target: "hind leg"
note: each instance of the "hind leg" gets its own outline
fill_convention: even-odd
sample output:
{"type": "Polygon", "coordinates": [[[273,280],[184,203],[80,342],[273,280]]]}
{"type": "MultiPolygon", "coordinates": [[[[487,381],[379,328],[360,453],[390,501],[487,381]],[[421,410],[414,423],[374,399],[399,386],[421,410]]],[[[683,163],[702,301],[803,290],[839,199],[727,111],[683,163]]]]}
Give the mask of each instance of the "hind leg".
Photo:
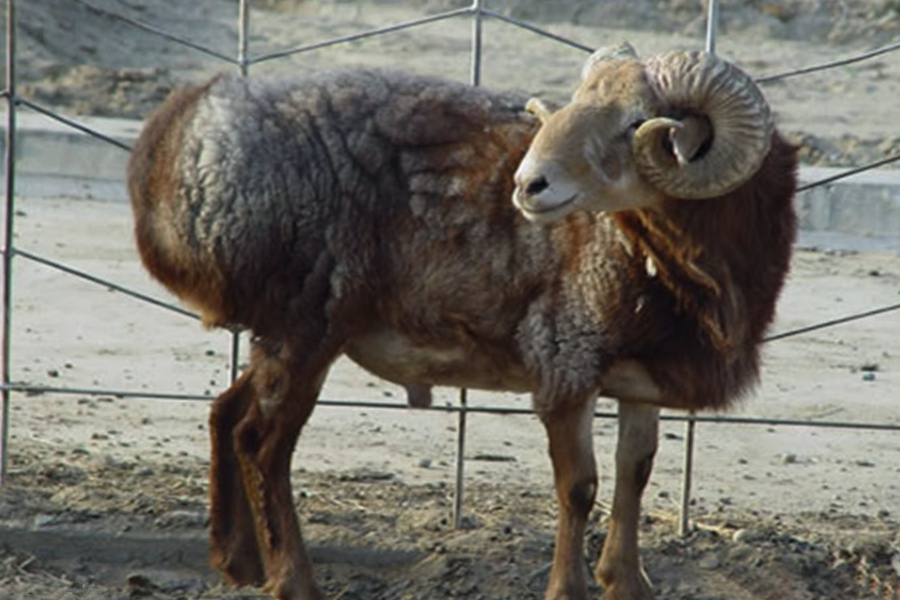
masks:
{"type": "Polygon", "coordinates": [[[312,564],[303,541],[294,505],[290,477],[291,457],[302,428],[311,414],[329,366],[339,352],[340,344],[323,341],[295,345],[293,339],[290,343],[256,340],[253,350],[253,386],[255,393],[248,411],[236,430],[237,453],[240,461],[245,488],[256,523],[256,531],[266,570],[266,590],[280,600],[319,600],[323,597],[315,584],[312,564]]]}
{"type": "Polygon", "coordinates": [[[213,566],[223,571],[229,581],[237,585],[262,584],[264,575],[253,517],[245,490],[240,464],[235,449],[234,431],[237,425],[246,415],[254,399],[254,391],[252,383],[252,369],[242,375],[227,391],[220,395],[212,405],[209,422],[211,445],[210,489],[210,561],[213,566]]]}

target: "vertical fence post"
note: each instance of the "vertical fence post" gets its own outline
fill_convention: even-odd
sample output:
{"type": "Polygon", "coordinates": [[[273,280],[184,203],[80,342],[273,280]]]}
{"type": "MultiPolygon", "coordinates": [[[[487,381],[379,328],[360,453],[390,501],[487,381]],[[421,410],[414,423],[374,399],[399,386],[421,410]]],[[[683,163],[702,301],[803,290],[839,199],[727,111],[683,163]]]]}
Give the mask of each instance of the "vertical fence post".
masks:
{"type": "Polygon", "coordinates": [[[15,0],[7,0],[6,88],[7,116],[5,141],[6,145],[5,163],[6,173],[6,207],[3,249],[3,292],[2,308],[3,312],[2,351],[2,407],[0,407],[0,486],[6,482],[8,463],[8,444],[11,392],[9,388],[11,381],[12,271],[15,207],[16,78],[15,37],[16,33],[15,0]]]}
{"type": "MultiPolygon", "coordinates": [[[[242,77],[247,77],[249,70],[249,57],[248,53],[249,43],[249,31],[250,13],[248,0],[240,0],[239,5],[238,28],[238,46],[237,59],[242,77]]],[[[240,344],[241,332],[235,328],[231,333],[230,366],[230,383],[234,383],[237,379],[239,375],[240,366],[240,344]]]]}
{"type": "Polygon", "coordinates": [[[249,41],[249,23],[250,17],[249,4],[248,0],[240,0],[239,7],[238,38],[238,54],[237,58],[242,76],[248,75],[249,61],[248,53],[249,41]]]}
{"type": "Polygon", "coordinates": [[[231,333],[230,369],[230,383],[234,383],[237,379],[239,375],[240,365],[240,346],[241,332],[238,330],[233,330],[231,333]]]}
{"type": "MultiPolygon", "coordinates": [[[[467,409],[467,392],[466,388],[461,388],[459,396],[460,402],[460,409],[458,419],[458,424],[456,458],[456,475],[453,514],[454,527],[458,530],[462,528],[462,507],[464,495],[464,462],[467,409]]],[[[470,84],[477,87],[481,84],[482,32],[482,0],[474,0],[471,9],[473,13],[471,70],[470,84]]]]}
{"type": "Polygon", "coordinates": [[[464,463],[467,411],[467,388],[460,388],[459,398],[460,404],[460,408],[458,422],[458,430],[456,456],[456,476],[453,515],[454,528],[458,530],[462,529],[462,507],[464,495],[464,463]]]}
{"type": "Polygon", "coordinates": [[[696,422],[693,418],[693,412],[686,423],[683,459],[683,476],[681,498],[681,503],[679,517],[679,535],[683,537],[687,536],[690,531],[690,509],[693,463],[693,459],[695,444],[695,434],[696,422]]]}
{"type": "Polygon", "coordinates": [[[718,0],[708,0],[707,22],[706,35],[706,52],[710,54],[716,54],[716,40],[718,20],[718,0]]]}
{"type": "MultiPolygon", "coordinates": [[[[696,422],[693,418],[693,412],[686,423],[683,462],[683,475],[680,514],[679,515],[679,535],[685,537],[690,531],[690,513],[691,491],[693,475],[693,460],[695,448],[695,436],[696,422]]],[[[715,54],[718,17],[718,0],[708,0],[706,39],[705,49],[708,54],[715,54]]]]}
{"type": "Polygon", "coordinates": [[[481,86],[482,46],[483,0],[474,0],[472,7],[473,15],[471,71],[471,84],[474,86],[481,86]]]}

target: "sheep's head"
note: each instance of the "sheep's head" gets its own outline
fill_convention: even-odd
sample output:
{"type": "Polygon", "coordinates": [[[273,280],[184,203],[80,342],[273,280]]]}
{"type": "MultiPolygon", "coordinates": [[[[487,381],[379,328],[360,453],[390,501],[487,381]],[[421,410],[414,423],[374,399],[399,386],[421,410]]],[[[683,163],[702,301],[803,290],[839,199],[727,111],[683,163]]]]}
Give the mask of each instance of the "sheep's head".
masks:
{"type": "Polygon", "coordinates": [[[601,50],[592,55],[583,69],[582,80],[569,105],[553,113],[536,100],[529,107],[544,123],[515,174],[514,203],[529,220],[551,222],[576,210],[613,211],[654,206],[664,198],[705,199],[723,195],[746,183],[759,168],[769,149],[773,128],[769,108],[752,79],[733,65],[714,56],[698,52],[672,52],[641,61],[627,44],[608,50],[601,50]]]}

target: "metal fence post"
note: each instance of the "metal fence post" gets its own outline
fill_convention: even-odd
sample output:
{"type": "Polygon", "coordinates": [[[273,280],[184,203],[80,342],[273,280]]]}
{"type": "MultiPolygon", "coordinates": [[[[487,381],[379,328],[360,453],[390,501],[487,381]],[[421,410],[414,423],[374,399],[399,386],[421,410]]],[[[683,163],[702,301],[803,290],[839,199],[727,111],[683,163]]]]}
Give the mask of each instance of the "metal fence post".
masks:
{"type": "Polygon", "coordinates": [[[471,84],[474,86],[481,86],[482,48],[483,0],[474,0],[471,10],[473,11],[472,48],[471,77],[471,84]]]}
{"type": "Polygon", "coordinates": [[[6,146],[5,164],[6,170],[6,206],[3,253],[3,284],[2,379],[2,407],[0,407],[0,486],[6,482],[8,464],[8,445],[11,391],[9,387],[11,383],[12,289],[12,263],[14,251],[13,243],[15,211],[16,98],[15,41],[16,28],[15,7],[15,0],[7,0],[6,88],[5,92],[7,101],[6,146]]]}
{"type": "Polygon", "coordinates": [[[454,528],[458,530],[462,528],[462,507],[464,495],[464,463],[467,411],[467,388],[460,388],[459,401],[460,399],[460,409],[458,419],[458,428],[456,458],[456,476],[453,515],[454,528]]]}
{"type": "Polygon", "coordinates": [[[706,52],[710,54],[716,54],[716,40],[718,20],[718,0],[709,0],[707,16],[706,41],[706,52]]]}
{"type": "MultiPolygon", "coordinates": [[[[457,439],[455,496],[454,497],[453,521],[455,529],[462,529],[462,506],[464,494],[464,461],[467,409],[467,392],[466,388],[460,388],[460,397],[459,425],[457,439]]],[[[482,0],[474,0],[471,9],[473,13],[472,46],[471,73],[471,85],[478,87],[481,82],[482,36],[482,0]]]]}
{"type": "MultiPolygon", "coordinates": [[[[692,412],[686,424],[683,463],[683,475],[680,514],[679,515],[679,535],[685,537],[690,531],[690,510],[693,462],[695,447],[695,436],[696,422],[693,418],[692,412]]],[[[706,41],[706,52],[711,55],[715,55],[718,14],[718,0],[709,0],[707,16],[706,41]]]]}
{"type": "Polygon", "coordinates": [[[240,0],[239,9],[238,36],[238,53],[237,60],[242,76],[248,75],[249,63],[248,49],[249,45],[249,27],[250,13],[248,0],[240,0]]]}
{"type": "Polygon", "coordinates": [[[683,537],[687,536],[690,531],[690,510],[692,479],[694,448],[695,450],[695,435],[696,421],[690,417],[686,423],[683,462],[683,475],[681,495],[681,503],[679,515],[679,535],[683,537]]]}
{"type": "MultiPolygon", "coordinates": [[[[249,45],[249,34],[250,12],[248,0],[240,0],[239,6],[238,27],[238,46],[237,61],[242,77],[248,76],[250,62],[248,53],[249,45]]],[[[234,383],[237,379],[239,375],[240,365],[240,344],[241,332],[235,328],[231,333],[230,368],[230,383],[234,383]]]]}

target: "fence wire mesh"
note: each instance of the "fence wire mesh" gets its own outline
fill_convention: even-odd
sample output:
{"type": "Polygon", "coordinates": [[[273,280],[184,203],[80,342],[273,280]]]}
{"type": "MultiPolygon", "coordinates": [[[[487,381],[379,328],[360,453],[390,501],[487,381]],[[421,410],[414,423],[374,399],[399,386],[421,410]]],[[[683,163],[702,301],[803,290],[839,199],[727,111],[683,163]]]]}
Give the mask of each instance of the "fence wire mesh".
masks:
{"type": "MultiPolygon", "coordinates": [[[[2,402],[0,433],[0,485],[6,480],[9,451],[10,404],[12,392],[83,396],[107,396],[173,401],[210,401],[206,394],[167,393],[104,389],[55,387],[15,383],[11,371],[12,343],[11,339],[12,293],[14,282],[13,259],[17,257],[128,295],[144,303],[194,319],[197,315],[179,306],[17,247],[14,242],[15,226],[17,108],[22,107],[129,152],[128,145],[86,125],[18,95],[16,77],[16,0],[6,0],[6,80],[0,98],[6,102],[6,208],[2,254],[3,285],[2,402]]],[[[449,19],[470,18],[472,23],[470,84],[481,85],[483,19],[493,19],[580,51],[592,52],[592,47],[523,21],[493,11],[481,0],[476,0],[469,6],[417,19],[255,56],[250,53],[250,9],[248,0],[240,0],[238,6],[238,47],[234,58],[141,21],[95,5],[85,0],[71,0],[96,13],[237,67],[245,76],[253,65],[381,35],[385,35],[449,19]]],[[[735,415],[689,415],[663,414],[661,420],[686,422],[681,524],[682,532],[688,529],[695,429],[698,423],[833,428],[900,432],[900,424],[887,423],[765,418],[735,415]]],[[[455,521],[459,525],[464,487],[463,467],[465,459],[466,416],[470,414],[533,415],[530,409],[493,406],[468,406],[466,390],[461,390],[459,406],[434,406],[428,410],[458,413],[455,521]]],[[[767,84],[820,71],[847,66],[900,50],[899,42],[833,61],[757,78],[758,83],[767,84]]],[[[899,310],[899,303],[826,320],[809,326],[770,335],[765,341],[771,342],[899,310]]],[[[893,155],[799,187],[800,193],[844,179],[900,160],[900,155],[893,155]]],[[[406,410],[407,404],[324,398],[319,400],[319,405],[346,408],[406,410]]],[[[711,0],[707,17],[706,50],[715,53],[719,3],[711,0]]],[[[240,331],[232,331],[230,377],[236,379],[239,368],[240,331]]],[[[614,412],[596,411],[598,418],[617,418],[614,412]]]]}

